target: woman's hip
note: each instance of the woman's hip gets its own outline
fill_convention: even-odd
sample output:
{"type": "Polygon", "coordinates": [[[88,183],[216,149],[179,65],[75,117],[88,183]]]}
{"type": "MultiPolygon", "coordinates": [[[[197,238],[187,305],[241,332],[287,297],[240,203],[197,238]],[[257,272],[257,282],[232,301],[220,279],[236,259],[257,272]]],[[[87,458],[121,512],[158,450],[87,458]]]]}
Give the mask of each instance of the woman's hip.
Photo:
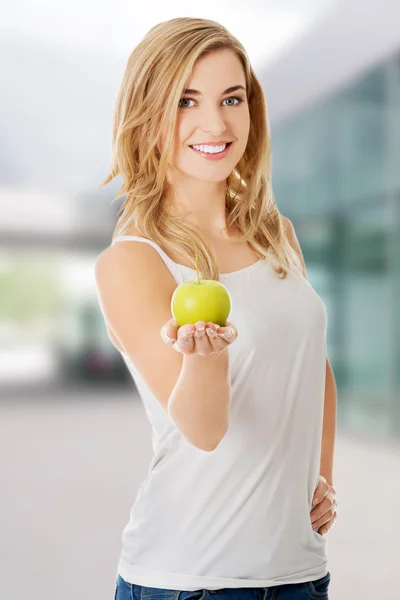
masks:
{"type": "Polygon", "coordinates": [[[192,591],[166,589],[143,586],[126,582],[118,573],[116,584],[114,600],[329,600],[328,591],[331,577],[329,572],[323,577],[312,581],[300,583],[280,585],[262,588],[224,588],[216,590],[201,589],[192,591]]]}

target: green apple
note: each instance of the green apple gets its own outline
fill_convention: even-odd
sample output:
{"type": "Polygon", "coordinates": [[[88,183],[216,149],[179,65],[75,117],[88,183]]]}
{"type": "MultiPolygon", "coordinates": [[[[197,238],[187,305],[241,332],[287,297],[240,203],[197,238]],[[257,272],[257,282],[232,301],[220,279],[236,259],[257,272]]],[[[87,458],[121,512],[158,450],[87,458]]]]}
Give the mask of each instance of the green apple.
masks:
{"type": "Polygon", "coordinates": [[[224,285],[218,281],[214,280],[200,280],[196,265],[197,280],[191,280],[181,283],[175,290],[171,299],[171,311],[174,319],[179,327],[188,324],[194,324],[198,321],[212,322],[221,326],[225,326],[231,310],[231,299],[228,291],[224,285]]]}

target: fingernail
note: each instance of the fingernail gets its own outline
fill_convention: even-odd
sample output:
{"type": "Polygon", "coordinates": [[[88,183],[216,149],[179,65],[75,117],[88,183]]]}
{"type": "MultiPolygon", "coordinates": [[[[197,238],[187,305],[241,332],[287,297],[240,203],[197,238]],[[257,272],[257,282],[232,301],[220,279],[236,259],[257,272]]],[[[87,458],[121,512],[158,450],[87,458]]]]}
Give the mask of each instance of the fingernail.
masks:
{"type": "Polygon", "coordinates": [[[231,337],[234,333],[234,330],[232,328],[228,328],[225,332],[218,334],[219,335],[223,337],[227,337],[227,338],[231,337]]]}
{"type": "Polygon", "coordinates": [[[318,505],[319,499],[318,498],[314,498],[313,503],[314,507],[317,503],[318,505]]]}
{"type": "Polygon", "coordinates": [[[180,339],[184,339],[185,340],[192,336],[194,332],[192,331],[185,331],[180,333],[179,332],[178,336],[180,339]]]}
{"type": "Polygon", "coordinates": [[[210,328],[206,328],[206,330],[207,334],[211,337],[216,337],[217,335],[216,331],[214,329],[210,328]]]}
{"type": "Polygon", "coordinates": [[[162,336],[165,341],[171,342],[175,341],[174,339],[170,337],[167,333],[167,328],[162,328],[161,333],[162,336]]]}

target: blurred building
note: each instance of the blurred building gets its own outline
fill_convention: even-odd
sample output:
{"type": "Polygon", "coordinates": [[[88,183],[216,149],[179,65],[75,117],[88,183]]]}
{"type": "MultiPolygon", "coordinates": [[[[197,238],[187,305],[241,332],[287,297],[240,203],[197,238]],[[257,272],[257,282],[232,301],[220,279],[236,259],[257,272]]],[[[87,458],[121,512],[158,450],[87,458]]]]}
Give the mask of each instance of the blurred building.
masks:
{"type": "Polygon", "coordinates": [[[356,2],[340,3],[335,12],[291,48],[263,73],[262,81],[265,89],[272,136],[272,177],[274,194],[281,212],[292,220],[302,248],[310,281],[325,303],[328,313],[328,354],[338,386],[339,426],[378,436],[400,436],[400,97],[400,4],[396,2],[356,2]]]}

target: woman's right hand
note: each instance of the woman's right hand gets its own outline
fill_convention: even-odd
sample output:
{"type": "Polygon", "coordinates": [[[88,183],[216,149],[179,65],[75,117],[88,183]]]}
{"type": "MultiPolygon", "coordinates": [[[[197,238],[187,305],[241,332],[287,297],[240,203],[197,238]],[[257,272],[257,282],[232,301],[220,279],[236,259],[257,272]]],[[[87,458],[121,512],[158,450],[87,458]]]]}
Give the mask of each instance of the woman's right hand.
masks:
{"type": "Polygon", "coordinates": [[[214,354],[219,354],[237,339],[238,333],[235,327],[232,323],[228,322],[222,327],[210,322],[199,321],[194,324],[189,324],[179,327],[173,317],[161,328],[161,335],[165,343],[170,344],[177,351],[183,354],[198,354],[202,356],[208,356],[214,354]]]}

